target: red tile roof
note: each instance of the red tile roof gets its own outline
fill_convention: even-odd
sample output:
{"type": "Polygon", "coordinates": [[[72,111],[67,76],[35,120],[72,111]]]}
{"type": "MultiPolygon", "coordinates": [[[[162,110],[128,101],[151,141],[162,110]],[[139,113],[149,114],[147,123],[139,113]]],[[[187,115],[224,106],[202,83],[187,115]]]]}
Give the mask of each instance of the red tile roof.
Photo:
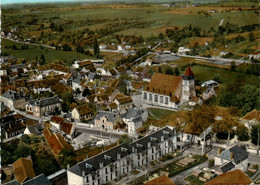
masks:
{"type": "Polygon", "coordinates": [[[178,88],[181,85],[182,81],[182,77],[158,73],[154,73],[149,84],[146,89],[147,91],[156,93],[170,96],[171,95],[175,95],[178,88]]]}
{"type": "Polygon", "coordinates": [[[72,123],[63,121],[61,124],[61,130],[65,132],[65,133],[70,135],[72,131],[73,125],[72,123]]]}
{"type": "Polygon", "coordinates": [[[238,185],[236,184],[243,185],[247,185],[252,183],[252,182],[248,176],[244,174],[241,170],[234,170],[236,171],[231,171],[220,175],[206,183],[204,184],[207,185],[238,185]]]}
{"type": "Polygon", "coordinates": [[[53,135],[48,128],[45,128],[43,132],[44,136],[50,147],[53,152],[57,155],[61,152],[63,148],[71,148],[71,145],[68,144],[60,134],[53,133],[53,135]]]}
{"type": "Polygon", "coordinates": [[[192,71],[190,66],[188,65],[184,74],[184,76],[194,76],[194,75],[192,71]]]}
{"type": "Polygon", "coordinates": [[[248,120],[252,120],[255,119],[258,121],[260,121],[260,111],[255,109],[254,110],[246,114],[242,119],[248,120]]]}
{"type": "Polygon", "coordinates": [[[20,183],[24,182],[26,179],[35,177],[36,175],[34,171],[33,166],[32,160],[25,158],[20,158],[16,161],[15,161],[13,165],[14,173],[16,180],[20,183]]]}
{"type": "Polygon", "coordinates": [[[165,176],[160,176],[162,177],[159,177],[144,184],[145,185],[175,185],[174,183],[169,177],[165,176]]]}
{"type": "Polygon", "coordinates": [[[50,120],[52,122],[59,124],[63,122],[64,118],[57,116],[52,116],[50,120]]]}

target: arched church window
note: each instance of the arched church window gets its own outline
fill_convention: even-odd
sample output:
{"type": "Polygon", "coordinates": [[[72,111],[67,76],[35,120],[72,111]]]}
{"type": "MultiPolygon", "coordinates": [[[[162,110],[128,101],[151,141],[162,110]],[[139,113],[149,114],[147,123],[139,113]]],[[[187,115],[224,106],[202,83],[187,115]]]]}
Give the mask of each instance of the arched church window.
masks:
{"type": "Polygon", "coordinates": [[[144,92],[143,100],[144,98],[146,101],[147,98],[147,94],[148,93],[144,92]]]}
{"type": "Polygon", "coordinates": [[[157,102],[158,102],[158,95],[155,95],[155,97],[154,101],[157,102]]]}
{"type": "Polygon", "coordinates": [[[163,103],[163,96],[160,96],[160,103],[163,103]]]}
{"type": "Polygon", "coordinates": [[[149,101],[152,101],[152,94],[150,92],[149,97],[149,101]]]}
{"type": "Polygon", "coordinates": [[[168,97],[165,97],[165,104],[168,104],[168,97]]]}

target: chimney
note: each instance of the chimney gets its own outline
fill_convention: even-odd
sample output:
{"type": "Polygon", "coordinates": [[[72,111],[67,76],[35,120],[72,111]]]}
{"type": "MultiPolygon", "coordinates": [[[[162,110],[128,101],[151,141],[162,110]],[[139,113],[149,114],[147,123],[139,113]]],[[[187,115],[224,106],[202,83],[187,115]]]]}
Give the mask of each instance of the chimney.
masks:
{"type": "Polygon", "coordinates": [[[230,152],[230,158],[233,159],[234,157],[234,153],[232,152],[230,152]]]}
{"type": "Polygon", "coordinates": [[[161,141],[164,141],[164,136],[161,136],[161,141]]]}
{"type": "Polygon", "coordinates": [[[218,151],[218,155],[222,154],[221,153],[221,148],[219,146],[218,151]]]}
{"type": "Polygon", "coordinates": [[[82,170],[82,177],[85,177],[85,172],[86,171],[82,170]]]}
{"type": "Polygon", "coordinates": [[[99,162],[100,168],[103,168],[103,162],[99,162]]]}
{"type": "Polygon", "coordinates": [[[67,169],[71,168],[70,167],[70,164],[67,164],[67,169]]]}
{"type": "Polygon", "coordinates": [[[9,124],[9,128],[11,129],[11,124],[9,124]]]}
{"type": "Polygon", "coordinates": [[[151,142],[148,142],[148,148],[152,147],[151,146],[151,142]]]}
{"type": "Polygon", "coordinates": [[[117,159],[120,160],[121,156],[121,154],[119,153],[117,153],[117,159]]]}

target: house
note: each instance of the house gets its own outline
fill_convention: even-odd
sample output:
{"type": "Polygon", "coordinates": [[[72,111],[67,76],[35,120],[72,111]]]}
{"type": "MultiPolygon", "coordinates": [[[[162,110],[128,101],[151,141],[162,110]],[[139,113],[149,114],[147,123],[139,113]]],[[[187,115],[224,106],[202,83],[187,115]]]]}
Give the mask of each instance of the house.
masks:
{"type": "Polygon", "coordinates": [[[260,57],[260,53],[259,52],[255,52],[251,54],[250,53],[249,58],[251,60],[258,60],[260,57]]]}
{"type": "Polygon", "coordinates": [[[63,79],[66,84],[70,86],[72,85],[72,81],[73,77],[72,73],[69,73],[65,75],[63,79]]]}
{"type": "Polygon", "coordinates": [[[87,120],[92,119],[94,114],[93,113],[88,107],[88,105],[83,105],[75,107],[72,111],[72,118],[78,121],[85,120],[87,120]]]}
{"type": "Polygon", "coordinates": [[[175,185],[173,181],[167,176],[162,176],[158,177],[150,181],[145,183],[144,185],[175,185]]]}
{"type": "Polygon", "coordinates": [[[194,75],[190,67],[191,66],[188,66],[183,76],[176,76],[158,73],[154,73],[151,80],[148,85],[142,92],[142,103],[171,108],[178,108],[179,104],[180,103],[189,101],[192,97],[196,97],[194,81],[194,75]]]}
{"type": "Polygon", "coordinates": [[[189,102],[189,105],[192,106],[198,105],[202,105],[203,102],[202,102],[201,98],[197,97],[192,97],[189,102]]]}
{"type": "Polygon", "coordinates": [[[212,96],[216,96],[216,92],[214,88],[215,87],[210,87],[212,88],[209,88],[203,92],[202,96],[203,100],[206,100],[212,97],[212,96]]]}
{"type": "Polygon", "coordinates": [[[100,50],[108,48],[107,47],[107,45],[103,43],[101,43],[100,42],[99,47],[100,50]]]}
{"type": "Polygon", "coordinates": [[[25,107],[25,105],[26,101],[24,97],[23,97],[18,93],[16,91],[8,90],[8,91],[4,93],[4,94],[0,96],[1,100],[4,104],[6,106],[12,110],[17,109],[24,109],[25,107]]]}
{"type": "Polygon", "coordinates": [[[60,125],[64,120],[64,118],[57,116],[52,116],[50,120],[50,124],[57,128],[58,129],[60,129],[60,125]]]}
{"type": "Polygon", "coordinates": [[[1,136],[5,139],[6,139],[17,136],[25,132],[23,131],[26,129],[25,118],[23,115],[19,114],[15,114],[13,115],[9,115],[0,118],[1,130],[1,136]]]}
{"type": "Polygon", "coordinates": [[[23,134],[26,134],[31,135],[29,134],[38,135],[42,135],[42,132],[44,128],[44,125],[41,123],[38,123],[36,124],[31,125],[25,127],[27,128],[25,129],[23,134]]]}
{"type": "Polygon", "coordinates": [[[38,100],[31,100],[27,102],[26,101],[25,108],[27,112],[32,114],[36,117],[46,116],[51,114],[55,111],[61,111],[61,103],[58,97],[57,96],[53,96],[55,97],[46,98],[38,100]]]}
{"type": "Polygon", "coordinates": [[[70,138],[72,138],[74,136],[75,126],[73,123],[67,121],[63,121],[60,125],[60,128],[59,129],[63,132],[70,138]]]}
{"type": "Polygon", "coordinates": [[[122,44],[117,46],[117,50],[121,51],[125,50],[125,45],[122,44]]]}
{"type": "Polygon", "coordinates": [[[204,144],[204,136],[206,140],[207,143],[207,137],[209,137],[212,131],[212,126],[210,126],[203,131],[197,135],[194,135],[192,130],[191,129],[191,125],[189,124],[187,125],[186,125],[182,133],[179,134],[180,139],[179,140],[184,142],[185,143],[189,143],[204,144]]]}
{"type": "Polygon", "coordinates": [[[62,131],[67,134],[67,135],[71,137],[73,135],[75,128],[74,124],[67,121],[63,118],[58,116],[52,116],[50,120],[51,125],[52,125],[57,129],[62,131]]]}
{"type": "Polygon", "coordinates": [[[69,144],[67,142],[60,133],[51,133],[50,129],[49,128],[45,128],[43,131],[44,138],[45,138],[48,144],[52,151],[55,155],[59,155],[61,151],[65,148],[68,149],[72,149],[72,146],[69,144]]]}
{"type": "Polygon", "coordinates": [[[176,148],[176,130],[169,127],[165,127],[147,136],[128,144],[125,143],[117,146],[100,154],[85,160],[75,165],[67,170],[68,185],[95,185],[106,184],[111,182],[116,181],[121,177],[131,173],[135,169],[139,168],[155,160],[157,160],[164,155],[172,153],[176,148]]]}
{"type": "Polygon", "coordinates": [[[260,124],[260,111],[255,109],[254,110],[248,113],[243,117],[240,120],[241,122],[245,124],[245,126],[249,128],[250,132],[253,125],[257,125],[260,124]]]}
{"type": "Polygon", "coordinates": [[[91,95],[87,97],[87,101],[90,102],[94,102],[98,104],[104,104],[108,103],[110,99],[109,99],[108,95],[104,94],[93,94],[95,95],[91,95]]]}
{"type": "Polygon", "coordinates": [[[191,49],[184,47],[180,47],[179,46],[178,51],[177,53],[181,55],[186,55],[189,51],[190,53],[191,49]]]}
{"type": "Polygon", "coordinates": [[[136,130],[142,127],[143,125],[142,115],[142,111],[139,109],[135,108],[131,109],[132,108],[128,109],[126,114],[123,116],[123,120],[127,125],[129,135],[130,134],[136,134],[136,130]]]}
{"type": "Polygon", "coordinates": [[[228,172],[227,172],[220,175],[211,180],[204,184],[207,185],[233,185],[237,184],[242,185],[246,185],[253,184],[251,179],[244,173],[240,170],[236,170],[228,172]]]}
{"type": "Polygon", "coordinates": [[[95,73],[91,73],[93,72],[89,73],[89,76],[88,74],[87,78],[89,82],[94,82],[96,78],[97,79],[100,79],[100,75],[99,75],[95,73]]]}
{"type": "Polygon", "coordinates": [[[237,145],[234,145],[222,151],[220,147],[218,150],[218,154],[219,155],[215,156],[215,172],[218,174],[226,173],[226,172],[234,170],[240,170],[244,172],[248,171],[247,170],[248,164],[248,152],[244,149],[237,145]]]}
{"type": "Polygon", "coordinates": [[[6,185],[51,185],[51,183],[49,179],[43,174],[41,174],[35,177],[31,178],[28,180],[20,184],[17,180],[9,181],[10,182],[3,184],[6,185]]]}
{"type": "Polygon", "coordinates": [[[75,92],[77,89],[82,90],[82,86],[79,84],[81,84],[81,80],[83,80],[78,76],[72,80],[72,88],[75,92]]]}
{"type": "Polygon", "coordinates": [[[124,112],[128,109],[133,107],[133,101],[131,97],[129,96],[128,96],[121,94],[117,94],[114,99],[114,101],[117,105],[118,107],[118,111],[122,113],[123,112],[124,112]]]}
{"type": "Polygon", "coordinates": [[[201,85],[201,87],[208,87],[206,88],[217,87],[218,86],[218,82],[217,82],[213,80],[208,80],[210,81],[203,82],[201,85]]]}
{"type": "Polygon", "coordinates": [[[94,120],[95,124],[95,127],[98,128],[109,130],[113,130],[115,125],[122,120],[121,119],[121,118],[119,114],[117,113],[106,111],[99,111],[96,116],[94,120]]]}
{"type": "Polygon", "coordinates": [[[24,182],[29,180],[30,179],[34,178],[36,176],[33,167],[33,163],[31,157],[27,157],[29,158],[20,158],[16,161],[13,164],[14,175],[16,180],[20,183],[24,183],[24,182]]]}

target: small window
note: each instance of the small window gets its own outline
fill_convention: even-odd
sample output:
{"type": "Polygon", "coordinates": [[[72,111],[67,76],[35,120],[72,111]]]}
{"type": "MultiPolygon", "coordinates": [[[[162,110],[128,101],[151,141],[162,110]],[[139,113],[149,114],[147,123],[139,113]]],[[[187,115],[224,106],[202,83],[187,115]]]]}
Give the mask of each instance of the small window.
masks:
{"type": "Polygon", "coordinates": [[[160,103],[163,103],[163,96],[160,96],[160,103]]]}
{"type": "Polygon", "coordinates": [[[168,97],[165,97],[165,104],[168,104],[168,97]]]}
{"type": "Polygon", "coordinates": [[[155,100],[153,101],[158,102],[158,95],[155,95],[155,100]]]}
{"type": "Polygon", "coordinates": [[[152,94],[150,92],[149,97],[149,101],[152,101],[152,94]]]}
{"type": "Polygon", "coordinates": [[[143,100],[144,98],[146,101],[147,98],[147,94],[148,93],[144,92],[143,100]]]}

